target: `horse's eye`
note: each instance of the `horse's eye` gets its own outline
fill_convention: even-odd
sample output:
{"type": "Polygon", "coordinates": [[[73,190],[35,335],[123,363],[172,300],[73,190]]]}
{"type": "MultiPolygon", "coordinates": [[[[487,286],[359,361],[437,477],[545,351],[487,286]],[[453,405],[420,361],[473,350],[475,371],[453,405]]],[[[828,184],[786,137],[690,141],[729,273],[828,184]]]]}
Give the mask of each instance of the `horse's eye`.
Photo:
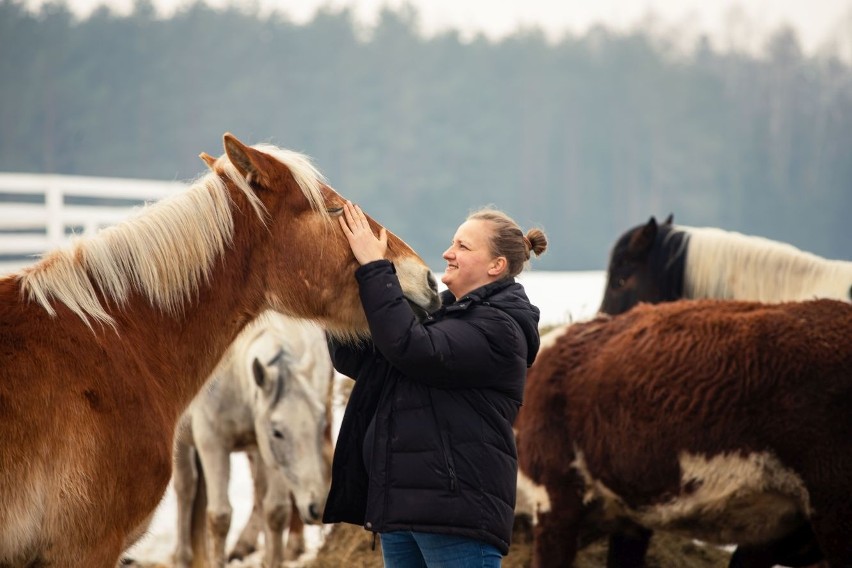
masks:
{"type": "Polygon", "coordinates": [[[273,430],[273,436],[276,438],[280,439],[284,439],[285,436],[284,435],[280,430],[273,430]]]}
{"type": "Polygon", "coordinates": [[[330,215],[338,215],[342,213],[343,209],[343,207],[336,207],[332,208],[328,208],[327,211],[330,215]]]}

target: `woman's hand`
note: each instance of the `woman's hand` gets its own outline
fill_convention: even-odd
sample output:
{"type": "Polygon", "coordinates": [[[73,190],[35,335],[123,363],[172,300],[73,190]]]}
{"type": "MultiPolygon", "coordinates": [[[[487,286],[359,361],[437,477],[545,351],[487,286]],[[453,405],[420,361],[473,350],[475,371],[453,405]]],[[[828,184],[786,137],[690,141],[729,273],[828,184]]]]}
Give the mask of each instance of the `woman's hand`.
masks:
{"type": "Polygon", "coordinates": [[[344,205],[344,211],[339,220],[355,257],[361,265],[377,260],[383,259],[387,250],[387,231],[382,227],[378,238],[374,235],[367,219],[360,207],[348,201],[344,205]]]}

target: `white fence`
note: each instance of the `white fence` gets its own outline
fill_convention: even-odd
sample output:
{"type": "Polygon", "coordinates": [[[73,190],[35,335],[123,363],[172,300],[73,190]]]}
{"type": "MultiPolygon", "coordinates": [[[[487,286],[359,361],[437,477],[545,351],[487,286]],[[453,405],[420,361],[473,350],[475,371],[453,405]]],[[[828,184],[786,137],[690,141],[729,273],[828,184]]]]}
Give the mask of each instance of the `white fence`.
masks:
{"type": "Polygon", "coordinates": [[[33,263],[41,253],[65,244],[73,236],[93,233],[101,228],[115,224],[126,218],[134,208],[169,195],[184,187],[181,183],[130,179],[11,173],[0,173],[0,273],[5,273],[33,263]]]}

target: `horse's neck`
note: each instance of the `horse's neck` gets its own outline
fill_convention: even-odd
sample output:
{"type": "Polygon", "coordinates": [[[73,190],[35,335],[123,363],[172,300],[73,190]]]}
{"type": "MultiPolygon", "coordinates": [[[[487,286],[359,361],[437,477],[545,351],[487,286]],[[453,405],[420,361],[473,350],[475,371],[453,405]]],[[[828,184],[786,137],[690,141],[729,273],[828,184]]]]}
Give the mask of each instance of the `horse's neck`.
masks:
{"type": "Polygon", "coordinates": [[[849,301],[849,290],[852,283],[852,263],[828,260],[799,250],[791,245],[714,229],[690,229],[684,288],[684,296],[688,298],[708,298],[731,299],[771,302],[805,300],[820,297],[834,298],[849,301]]]}
{"type": "Polygon", "coordinates": [[[124,305],[112,311],[117,323],[115,330],[106,326],[100,333],[106,337],[116,333],[127,346],[140,352],[152,354],[146,364],[151,375],[161,381],[161,388],[170,392],[180,407],[185,407],[200,390],[232,343],[249,322],[262,312],[264,295],[258,280],[249,277],[250,244],[235,239],[234,246],[228,249],[223,257],[216,260],[211,267],[209,278],[200,288],[193,298],[185,300],[177,313],[171,314],[159,307],[151,306],[146,297],[137,293],[124,305]]]}
{"type": "Polygon", "coordinates": [[[178,333],[174,338],[175,342],[173,364],[177,366],[184,366],[195,379],[193,387],[197,391],[210,375],[240,333],[262,310],[261,300],[264,291],[252,289],[252,283],[242,278],[243,270],[233,267],[239,263],[240,251],[228,251],[225,263],[216,263],[211,276],[209,286],[199,292],[198,300],[190,305],[180,317],[178,333]]]}

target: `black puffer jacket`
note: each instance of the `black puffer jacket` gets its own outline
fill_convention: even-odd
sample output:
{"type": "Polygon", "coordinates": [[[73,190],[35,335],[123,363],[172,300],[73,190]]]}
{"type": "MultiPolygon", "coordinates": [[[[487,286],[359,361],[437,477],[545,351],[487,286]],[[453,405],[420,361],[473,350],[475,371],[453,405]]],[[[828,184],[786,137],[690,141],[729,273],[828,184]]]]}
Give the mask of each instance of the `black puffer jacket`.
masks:
{"type": "Polygon", "coordinates": [[[357,345],[328,342],[335,369],[356,380],[343,418],[334,456],[331,486],[323,521],[361,524],[373,532],[412,530],[466,536],[492,544],[505,555],[509,547],[513,522],[517,476],[517,456],[512,427],[522,400],[527,367],[532,364],[539,348],[538,309],[529,302],[521,285],[510,278],[484,286],[455,301],[451,293],[443,292],[444,306],[421,324],[405,301],[391,262],[381,260],[362,266],[356,272],[361,298],[371,329],[372,341],[357,345]]]}

